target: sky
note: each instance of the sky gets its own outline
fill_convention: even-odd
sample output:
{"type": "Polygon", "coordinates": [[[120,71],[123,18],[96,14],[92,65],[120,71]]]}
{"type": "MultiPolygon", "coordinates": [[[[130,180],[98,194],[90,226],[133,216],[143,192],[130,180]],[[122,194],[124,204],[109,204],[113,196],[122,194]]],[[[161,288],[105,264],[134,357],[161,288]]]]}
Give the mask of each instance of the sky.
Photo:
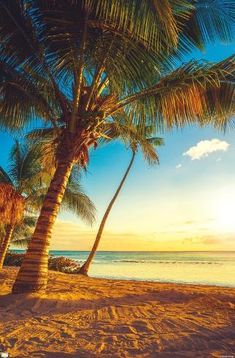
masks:
{"type": "MultiPolygon", "coordinates": [[[[211,127],[199,128],[195,126],[188,126],[183,129],[158,135],[164,138],[165,145],[158,149],[160,164],[150,167],[143,159],[140,152],[125,185],[112,211],[107,223],[100,246],[100,250],[136,251],[140,250],[179,251],[192,251],[235,250],[235,130],[232,126],[224,133],[211,127]]],[[[118,141],[91,152],[89,168],[87,173],[82,179],[83,186],[97,207],[97,222],[91,227],[87,226],[77,217],[68,212],[61,212],[54,227],[51,248],[55,250],[90,250],[102,216],[119,183],[131,157],[131,153],[118,141]]],[[[219,61],[235,52],[233,45],[228,46],[216,44],[207,47],[205,53],[195,52],[186,60],[194,58],[212,61],[219,61]]],[[[5,132],[0,132],[0,165],[7,169],[9,151],[14,140],[13,135],[5,132]]],[[[15,138],[23,135],[15,133],[15,138]]]]}

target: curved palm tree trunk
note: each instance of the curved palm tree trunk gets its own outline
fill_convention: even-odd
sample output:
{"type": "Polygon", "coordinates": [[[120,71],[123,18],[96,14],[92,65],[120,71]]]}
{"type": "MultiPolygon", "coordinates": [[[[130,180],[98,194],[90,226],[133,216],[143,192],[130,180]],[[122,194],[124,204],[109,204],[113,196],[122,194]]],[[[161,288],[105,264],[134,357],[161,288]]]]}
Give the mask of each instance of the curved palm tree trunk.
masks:
{"type": "Polygon", "coordinates": [[[68,156],[67,158],[59,161],[56,171],[49,187],[37,222],[36,227],[23,261],[12,290],[13,293],[38,292],[46,289],[48,276],[48,261],[49,247],[52,229],[58,213],[60,206],[66,187],[73,165],[73,160],[68,160],[68,156]]]}
{"type": "Polygon", "coordinates": [[[8,225],[6,228],[6,233],[4,238],[0,246],[0,270],[2,269],[6,255],[7,252],[11,241],[12,236],[14,229],[14,225],[8,225]]]}
{"type": "Polygon", "coordinates": [[[96,253],[104,228],[105,225],[108,217],[115,202],[120,192],[129,173],[134,161],[136,153],[134,150],[129,164],[121,181],[112,199],[109,204],[101,221],[96,237],[94,244],[90,253],[85,263],[84,263],[79,271],[79,274],[87,275],[88,273],[89,268],[96,253]]]}

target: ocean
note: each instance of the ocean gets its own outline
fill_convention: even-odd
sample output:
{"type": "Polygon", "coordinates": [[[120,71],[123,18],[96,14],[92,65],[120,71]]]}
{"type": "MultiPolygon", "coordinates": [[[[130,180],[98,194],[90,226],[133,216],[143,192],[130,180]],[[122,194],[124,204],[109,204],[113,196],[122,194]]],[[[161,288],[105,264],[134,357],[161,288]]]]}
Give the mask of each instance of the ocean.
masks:
{"type": "MultiPolygon", "coordinates": [[[[142,280],[191,284],[214,285],[230,287],[235,287],[235,252],[142,252],[123,252],[99,251],[96,255],[89,272],[90,276],[117,279],[127,279],[142,280]]],[[[69,258],[77,260],[81,265],[87,257],[90,252],[82,251],[51,251],[50,254],[56,256],[65,256],[69,258]]]]}

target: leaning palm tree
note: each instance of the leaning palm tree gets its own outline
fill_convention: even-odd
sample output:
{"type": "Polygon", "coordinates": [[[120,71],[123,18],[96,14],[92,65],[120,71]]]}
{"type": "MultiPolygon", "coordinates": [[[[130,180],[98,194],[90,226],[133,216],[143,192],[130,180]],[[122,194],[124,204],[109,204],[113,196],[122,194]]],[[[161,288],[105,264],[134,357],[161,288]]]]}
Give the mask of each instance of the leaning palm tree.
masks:
{"type": "MultiPolygon", "coordinates": [[[[17,140],[11,152],[10,159],[10,168],[8,174],[4,169],[0,167],[0,215],[1,225],[0,258],[0,269],[2,268],[7,251],[11,242],[18,242],[25,243],[29,242],[29,234],[32,233],[32,227],[35,223],[35,217],[31,215],[39,210],[43,202],[44,197],[46,193],[51,168],[46,168],[41,165],[42,159],[43,147],[37,144],[33,146],[21,145],[17,140]]],[[[74,171],[69,179],[69,183],[66,189],[62,204],[62,209],[68,209],[74,212],[84,220],[90,224],[94,221],[95,209],[94,205],[87,195],[83,191],[79,181],[79,174],[74,171]]]]}
{"type": "Polygon", "coordinates": [[[47,282],[47,273],[43,270],[47,265],[51,231],[59,210],[68,180],[73,167],[79,160],[82,164],[87,161],[89,148],[96,144],[103,123],[115,122],[117,114],[136,112],[134,123],[143,126],[150,123],[161,129],[198,122],[202,125],[211,122],[223,126],[233,111],[234,82],[230,81],[234,75],[234,59],[230,58],[217,64],[211,64],[194,61],[176,68],[176,64],[181,55],[195,48],[202,48],[206,42],[218,39],[225,41],[231,40],[233,32],[234,10],[233,4],[225,0],[214,0],[186,1],[172,0],[160,2],[151,0],[130,0],[126,1],[104,0],[84,0],[40,1],[14,0],[0,3],[1,75],[1,124],[12,129],[22,126],[34,117],[39,117],[55,128],[60,127],[60,143],[57,154],[57,165],[42,207],[31,242],[13,288],[13,292],[31,292],[45,289],[47,282]]]}
{"type": "Polygon", "coordinates": [[[141,147],[145,158],[149,164],[154,164],[159,163],[158,155],[155,149],[156,146],[164,145],[162,138],[154,137],[148,137],[151,133],[151,127],[146,127],[144,133],[134,136],[132,132],[129,141],[129,146],[131,150],[131,157],[127,167],[121,180],[111,200],[108,205],[102,218],[96,235],[95,240],[89,255],[85,262],[81,267],[78,274],[87,275],[91,264],[95,256],[103,233],[105,225],[110,214],[113,206],[116,201],[132,167],[139,147],[141,147]]]}

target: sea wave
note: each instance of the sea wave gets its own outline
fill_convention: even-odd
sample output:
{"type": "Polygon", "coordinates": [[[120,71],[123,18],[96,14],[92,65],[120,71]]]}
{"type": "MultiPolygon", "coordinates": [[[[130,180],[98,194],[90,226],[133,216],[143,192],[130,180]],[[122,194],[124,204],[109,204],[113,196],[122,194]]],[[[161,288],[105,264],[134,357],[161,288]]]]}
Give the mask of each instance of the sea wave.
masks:
{"type": "Polygon", "coordinates": [[[119,263],[146,264],[192,264],[194,265],[199,264],[216,265],[223,264],[223,262],[221,261],[216,261],[218,262],[212,261],[168,261],[150,260],[139,260],[125,259],[121,259],[119,260],[94,260],[94,263],[98,264],[111,263],[119,263]]]}

